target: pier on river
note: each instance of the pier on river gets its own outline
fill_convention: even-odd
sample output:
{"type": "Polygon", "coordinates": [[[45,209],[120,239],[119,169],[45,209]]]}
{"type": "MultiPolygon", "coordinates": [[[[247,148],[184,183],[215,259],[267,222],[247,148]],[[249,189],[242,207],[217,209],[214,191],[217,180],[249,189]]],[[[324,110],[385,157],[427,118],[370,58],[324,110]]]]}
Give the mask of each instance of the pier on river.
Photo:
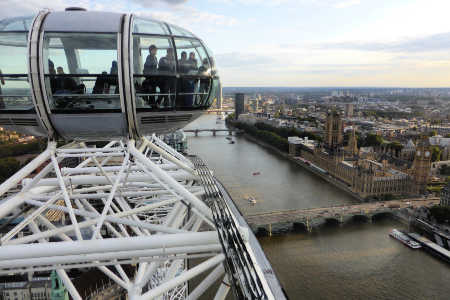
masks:
{"type": "Polygon", "coordinates": [[[379,202],[365,203],[353,205],[337,206],[321,208],[316,208],[293,210],[288,210],[254,214],[245,216],[247,221],[254,232],[266,232],[270,235],[274,232],[290,230],[302,227],[311,232],[313,228],[327,223],[342,224],[354,220],[370,222],[378,216],[385,215],[393,215],[404,219],[409,217],[399,212],[407,208],[414,209],[423,206],[431,206],[439,203],[439,198],[429,198],[427,199],[419,198],[417,199],[398,200],[379,202]]]}

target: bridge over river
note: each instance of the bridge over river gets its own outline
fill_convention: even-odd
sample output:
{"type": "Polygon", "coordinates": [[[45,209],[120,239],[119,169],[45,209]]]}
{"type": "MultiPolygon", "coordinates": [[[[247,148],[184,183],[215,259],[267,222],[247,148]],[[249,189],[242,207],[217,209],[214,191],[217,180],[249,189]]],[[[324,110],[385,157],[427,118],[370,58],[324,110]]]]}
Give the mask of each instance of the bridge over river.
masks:
{"type": "Polygon", "coordinates": [[[195,136],[198,136],[198,133],[201,132],[212,132],[213,136],[216,136],[216,133],[219,132],[228,132],[228,136],[229,134],[231,136],[233,132],[239,132],[238,130],[232,129],[218,129],[214,128],[210,129],[205,128],[203,129],[188,129],[182,130],[186,133],[195,133],[195,136]]]}
{"type": "Polygon", "coordinates": [[[288,210],[254,214],[246,216],[246,220],[254,231],[267,231],[270,236],[275,231],[284,231],[303,227],[310,231],[314,227],[329,223],[342,224],[352,220],[366,221],[371,222],[373,218],[383,215],[391,215],[402,216],[397,213],[406,208],[417,208],[423,206],[431,206],[439,203],[439,198],[417,198],[419,199],[396,200],[380,202],[363,203],[355,205],[340,206],[294,210],[288,210]]]}

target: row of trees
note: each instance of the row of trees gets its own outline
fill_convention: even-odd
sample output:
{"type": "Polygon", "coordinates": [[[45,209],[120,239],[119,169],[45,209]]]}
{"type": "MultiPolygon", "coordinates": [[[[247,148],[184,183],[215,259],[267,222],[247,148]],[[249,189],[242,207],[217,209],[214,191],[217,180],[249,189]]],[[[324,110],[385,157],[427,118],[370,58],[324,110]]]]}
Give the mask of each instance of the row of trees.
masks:
{"type": "Polygon", "coordinates": [[[7,158],[0,158],[0,183],[4,182],[6,180],[18,171],[22,166],[20,162],[13,158],[9,157],[7,158]]]}
{"type": "Polygon", "coordinates": [[[378,135],[370,133],[368,134],[364,137],[361,137],[357,132],[357,141],[358,147],[379,147],[384,141],[382,137],[378,135]]]}
{"type": "Polygon", "coordinates": [[[46,141],[42,139],[38,139],[28,143],[14,143],[4,144],[0,145],[0,184],[6,180],[14,174],[30,161],[29,160],[22,165],[20,161],[14,158],[14,157],[27,154],[36,154],[41,152],[45,149],[46,141]]]}
{"type": "Polygon", "coordinates": [[[237,128],[243,130],[250,135],[261,140],[262,141],[267,143],[271,145],[284,152],[289,152],[289,147],[288,143],[287,138],[282,137],[275,133],[268,130],[259,129],[256,125],[260,124],[262,123],[258,123],[254,126],[246,123],[237,122],[233,125],[237,128]]]}
{"type": "Polygon", "coordinates": [[[21,144],[11,144],[1,145],[0,148],[0,158],[2,158],[14,156],[18,156],[26,154],[32,154],[42,152],[43,149],[45,149],[45,140],[39,140],[41,139],[28,143],[24,144],[20,143],[21,144]]]}
{"type": "Polygon", "coordinates": [[[264,123],[257,123],[256,122],[255,127],[260,130],[269,131],[274,133],[281,137],[286,138],[294,136],[303,137],[301,138],[307,137],[310,139],[318,141],[322,141],[321,137],[312,133],[300,131],[299,130],[292,127],[288,128],[271,126],[271,125],[264,123]]]}

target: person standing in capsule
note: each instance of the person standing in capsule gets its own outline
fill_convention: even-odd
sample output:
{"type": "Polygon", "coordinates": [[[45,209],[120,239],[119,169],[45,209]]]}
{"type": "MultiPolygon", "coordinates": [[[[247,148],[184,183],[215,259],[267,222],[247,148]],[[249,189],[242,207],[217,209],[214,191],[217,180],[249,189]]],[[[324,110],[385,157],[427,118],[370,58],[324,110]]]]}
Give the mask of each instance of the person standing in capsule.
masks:
{"type": "MultiPolygon", "coordinates": [[[[158,61],[156,56],[157,52],[157,48],[154,44],[149,47],[149,54],[146,59],[144,66],[143,73],[145,75],[154,75],[157,73],[158,61]]],[[[142,84],[142,88],[144,93],[152,94],[156,94],[156,88],[159,83],[157,78],[146,77],[142,84]]],[[[156,105],[156,95],[152,96],[143,97],[149,106],[156,105]]]]}
{"type": "MultiPolygon", "coordinates": [[[[159,88],[160,86],[160,91],[162,95],[160,105],[166,107],[171,107],[173,106],[171,102],[172,97],[171,92],[173,89],[173,79],[169,77],[161,77],[160,82],[159,88]]],[[[175,59],[174,52],[173,48],[168,48],[166,51],[166,56],[162,57],[159,61],[159,71],[160,75],[167,75],[172,74],[175,70],[175,59]]]]}

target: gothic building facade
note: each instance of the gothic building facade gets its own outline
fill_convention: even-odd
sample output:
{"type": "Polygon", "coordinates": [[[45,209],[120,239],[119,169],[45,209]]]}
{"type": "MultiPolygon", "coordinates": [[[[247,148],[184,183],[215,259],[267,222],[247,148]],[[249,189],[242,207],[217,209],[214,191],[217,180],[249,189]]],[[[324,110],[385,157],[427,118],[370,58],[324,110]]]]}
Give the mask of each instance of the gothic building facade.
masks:
{"type": "Polygon", "coordinates": [[[326,126],[325,131],[325,147],[329,149],[335,149],[343,146],[343,140],[344,142],[343,133],[343,121],[340,116],[336,111],[332,111],[327,114],[326,126]]]}
{"type": "MultiPolygon", "coordinates": [[[[290,152],[302,157],[313,165],[321,169],[338,180],[362,198],[382,198],[387,195],[400,195],[421,194],[425,193],[429,178],[431,163],[431,156],[429,148],[424,140],[414,147],[416,151],[414,161],[411,169],[399,169],[389,163],[388,159],[375,160],[375,155],[371,152],[369,148],[363,149],[358,149],[355,129],[351,133],[347,145],[343,146],[343,122],[340,117],[336,112],[328,113],[325,134],[325,143],[321,146],[312,147],[311,144],[307,145],[301,143],[289,146],[297,149],[290,152]]],[[[413,147],[409,147],[408,152],[413,147]]]]}
{"type": "Polygon", "coordinates": [[[414,183],[413,188],[416,194],[422,194],[426,192],[427,184],[429,180],[430,176],[431,162],[431,152],[429,143],[427,138],[422,138],[419,142],[416,148],[415,156],[411,173],[413,178],[414,183]]]}

